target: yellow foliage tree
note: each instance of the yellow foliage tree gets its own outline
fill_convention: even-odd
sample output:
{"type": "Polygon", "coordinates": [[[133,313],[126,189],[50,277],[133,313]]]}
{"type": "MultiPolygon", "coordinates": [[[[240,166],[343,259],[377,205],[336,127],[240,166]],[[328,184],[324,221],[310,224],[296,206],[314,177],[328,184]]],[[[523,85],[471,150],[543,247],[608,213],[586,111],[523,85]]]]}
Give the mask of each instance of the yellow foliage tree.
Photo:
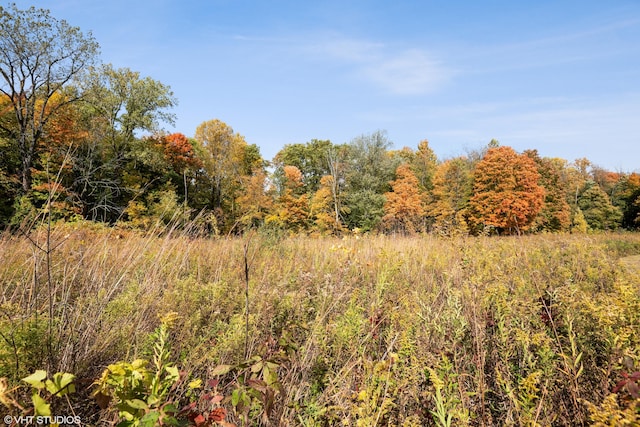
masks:
{"type": "Polygon", "coordinates": [[[273,200],[265,190],[266,175],[264,171],[260,170],[252,175],[243,177],[243,187],[244,191],[236,198],[237,209],[240,217],[238,221],[245,227],[258,226],[263,222],[267,214],[273,207],[273,200]]]}
{"type": "Polygon", "coordinates": [[[434,176],[431,202],[428,206],[428,214],[434,221],[435,230],[446,235],[468,234],[468,227],[466,219],[469,200],[471,196],[472,184],[472,177],[471,164],[466,157],[458,157],[441,163],[436,170],[434,176]]]}
{"type": "Polygon", "coordinates": [[[334,182],[334,177],[330,175],[324,175],[320,181],[320,187],[312,197],[310,205],[311,215],[313,218],[315,229],[323,234],[330,233],[339,233],[343,228],[339,215],[335,210],[333,191],[335,187],[334,182]]]}
{"type": "Polygon", "coordinates": [[[288,165],[283,167],[284,176],[283,189],[277,201],[275,209],[271,215],[267,216],[265,222],[272,225],[295,232],[307,230],[310,216],[309,209],[309,196],[306,194],[300,194],[303,190],[304,185],[301,172],[297,167],[288,165]]]}

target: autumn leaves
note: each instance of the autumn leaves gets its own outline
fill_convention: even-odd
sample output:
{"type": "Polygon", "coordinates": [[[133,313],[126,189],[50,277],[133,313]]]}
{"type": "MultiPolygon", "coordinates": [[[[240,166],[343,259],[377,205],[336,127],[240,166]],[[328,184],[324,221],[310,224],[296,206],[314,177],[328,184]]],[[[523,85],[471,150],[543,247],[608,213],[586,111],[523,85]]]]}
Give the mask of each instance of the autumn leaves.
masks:
{"type": "Polygon", "coordinates": [[[491,147],[477,164],[472,174],[469,165],[459,159],[446,161],[438,166],[433,182],[433,190],[429,193],[421,194],[417,178],[408,164],[401,164],[396,171],[396,180],[391,183],[392,191],[385,194],[386,200],[383,221],[386,227],[395,230],[412,233],[423,228],[430,221],[436,228],[461,231],[476,230],[483,230],[490,227],[501,233],[515,233],[526,231],[542,208],[545,191],[538,183],[540,177],[534,161],[525,155],[517,154],[511,147],[491,147]]]}

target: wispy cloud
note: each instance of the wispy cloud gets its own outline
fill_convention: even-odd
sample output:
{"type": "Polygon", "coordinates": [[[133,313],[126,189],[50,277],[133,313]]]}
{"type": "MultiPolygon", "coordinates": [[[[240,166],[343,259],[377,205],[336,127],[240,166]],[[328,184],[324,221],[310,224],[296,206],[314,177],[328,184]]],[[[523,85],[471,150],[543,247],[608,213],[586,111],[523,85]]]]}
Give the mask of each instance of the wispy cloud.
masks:
{"type": "Polygon", "coordinates": [[[374,83],[393,94],[406,95],[418,95],[431,92],[447,82],[452,76],[452,72],[445,67],[441,62],[432,58],[424,51],[417,49],[411,49],[386,55],[365,65],[362,70],[362,74],[374,83]]]}
{"type": "Polygon", "coordinates": [[[346,38],[338,36],[330,36],[328,37],[320,37],[320,40],[309,43],[305,48],[311,53],[320,57],[343,61],[347,63],[365,63],[377,60],[386,46],[384,44],[369,41],[346,38]]]}
{"type": "Polygon", "coordinates": [[[445,66],[443,62],[424,49],[413,47],[398,47],[372,41],[354,39],[332,36],[311,43],[305,46],[307,52],[317,59],[336,61],[348,66],[354,75],[388,93],[399,95],[420,95],[432,92],[450,80],[454,74],[453,70],[445,66]]]}
{"type": "Polygon", "coordinates": [[[616,57],[636,56],[640,50],[635,37],[628,36],[640,30],[640,18],[624,18],[593,27],[563,29],[554,31],[548,30],[544,33],[534,34],[517,39],[491,44],[474,44],[458,51],[456,55],[465,74],[489,74],[504,71],[518,71],[537,68],[537,69],[575,64],[606,63],[616,57]],[[620,37],[622,31],[628,35],[620,37]]]}

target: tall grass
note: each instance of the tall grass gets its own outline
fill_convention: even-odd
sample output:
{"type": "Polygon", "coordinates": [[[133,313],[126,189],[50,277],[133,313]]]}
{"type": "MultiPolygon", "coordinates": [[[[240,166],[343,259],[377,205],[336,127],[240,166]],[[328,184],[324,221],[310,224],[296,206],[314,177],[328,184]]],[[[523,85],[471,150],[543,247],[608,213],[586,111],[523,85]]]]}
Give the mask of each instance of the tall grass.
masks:
{"type": "MultiPolygon", "coordinates": [[[[213,379],[216,365],[241,363],[247,354],[267,358],[279,354],[278,377],[282,387],[267,418],[254,408],[251,423],[315,426],[330,425],[577,425],[635,410],[639,402],[621,391],[611,399],[611,391],[624,372],[640,371],[640,276],[622,267],[617,259],[640,248],[640,236],[629,234],[587,235],[543,235],[526,237],[441,239],[436,237],[280,238],[258,234],[250,238],[211,239],[191,237],[175,229],[161,229],[146,234],[85,224],[55,226],[50,235],[53,250],[49,253],[50,296],[44,289],[47,261],[25,237],[5,234],[0,240],[0,375],[14,382],[47,364],[43,352],[49,319],[53,325],[54,370],[74,372],[86,391],[108,363],[143,356],[150,348],[149,338],[161,316],[170,311],[179,313],[171,337],[174,362],[194,378],[213,379]],[[245,295],[245,266],[249,266],[249,295],[245,295]]],[[[86,393],[76,396],[75,410],[85,415],[84,422],[97,423],[108,418],[86,393]]],[[[223,393],[229,397],[237,379],[230,374],[219,377],[223,393]]],[[[231,419],[235,419],[230,400],[225,400],[231,419]]]]}

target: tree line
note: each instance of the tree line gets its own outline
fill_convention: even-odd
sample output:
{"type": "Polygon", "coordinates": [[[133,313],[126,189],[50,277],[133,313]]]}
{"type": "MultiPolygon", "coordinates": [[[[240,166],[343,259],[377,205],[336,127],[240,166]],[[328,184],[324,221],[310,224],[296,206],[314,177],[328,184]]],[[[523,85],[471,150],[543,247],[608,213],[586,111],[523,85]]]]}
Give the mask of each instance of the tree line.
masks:
{"type": "Polygon", "coordinates": [[[161,125],[174,123],[171,109],[177,102],[169,87],[129,69],[98,63],[99,45],[91,36],[40,9],[20,10],[14,5],[0,9],[0,196],[0,223],[3,227],[26,223],[45,211],[52,220],[88,220],[144,229],[162,223],[197,225],[200,233],[239,233],[250,228],[261,227],[293,233],[338,234],[345,232],[367,232],[464,234],[586,231],[590,230],[637,229],[640,225],[640,177],[637,173],[609,172],[582,158],[572,162],[557,158],[541,157],[535,149],[520,153],[493,140],[484,148],[453,158],[439,160],[425,139],[415,148],[395,149],[384,130],[362,135],[339,145],[323,139],[284,146],[270,162],[263,158],[258,148],[217,118],[198,125],[193,137],[164,131],[161,125]]]}

